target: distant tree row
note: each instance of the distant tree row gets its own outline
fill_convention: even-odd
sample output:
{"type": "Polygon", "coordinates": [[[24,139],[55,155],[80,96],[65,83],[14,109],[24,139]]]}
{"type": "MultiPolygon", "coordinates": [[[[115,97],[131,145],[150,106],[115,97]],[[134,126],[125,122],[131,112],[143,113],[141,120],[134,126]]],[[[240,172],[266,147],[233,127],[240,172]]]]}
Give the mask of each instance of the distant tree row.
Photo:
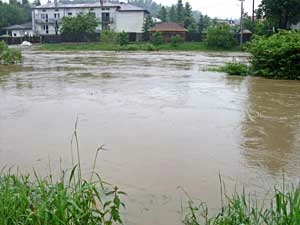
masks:
{"type": "MultiPolygon", "coordinates": [[[[198,32],[202,33],[203,31],[207,29],[212,21],[207,15],[203,15],[199,12],[193,11],[191,6],[189,2],[185,2],[185,4],[183,4],[182,0],[178,0],[177,4],[170,7],[167,7],[160,5],[156,15],[152,15],[147,18],[144,25],[144,31],[146,31],[151,27],[153,26],[153,22],[151,19],[152,16],[154,16],[161,20],[163,22],[175,22],[181,24],[190,32],[198,32]],[[195,18],[195,15],[199,16],[197,17],[199,18],[195,18]]],[[[153,4],[152,0],[132,0],[129,2],[137,1],[141,3],[144,2],[144,3],[148,2],[148,3],[152,2],[152,4],[153,4]]]]}
{"type": "Polygon", "coordinates": [[[9,3],[4,3],[0,1],[0,30],[4,27],[16,24],[19,24],[31,21],[31,8],[27,0],[23,0],[22,4],[19,3],[15,0],[10,0],[9,3]]]}

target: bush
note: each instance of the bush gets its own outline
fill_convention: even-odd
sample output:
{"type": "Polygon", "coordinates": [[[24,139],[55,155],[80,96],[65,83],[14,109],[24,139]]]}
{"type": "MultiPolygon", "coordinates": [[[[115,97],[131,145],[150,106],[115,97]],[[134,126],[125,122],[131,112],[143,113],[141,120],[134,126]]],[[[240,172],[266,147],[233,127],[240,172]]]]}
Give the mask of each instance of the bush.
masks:
{"type": "Polygon", "coordinates": [[[128,33],[127,33],[123,31],[123,32],[118,33],[118,41],[121,46],[126,45],[130,42],[129,41],[128,33]]]}
{"type": "Polygon", "coordinates": [[[155,45],[161,45],[164,41],[164,40],[163,36],[161,32],[156,32],[152,33],[151,39],[151,43],[155,45]]]}
{"type": "Polygon", "coordinates": [[[174,47],[178,46],[179,43],[183,43],[184,42],[183,38],[179,35],[178,34],[174,36],[172,36],[171,41],[171,45],[174,47]]]}
{"type": "Polygon", "coordinates": [[[216,26],[210,27],[207,29],[206,40],[208,46],[211,47],[226,49],[228,49],[236,45],[236,40],[234,39],[234,35],[229,25],[216,25],[216,26]]]}
{"type": "Polygon", "coordinates": [[[254,75],[270,78],[277,79],[281,79],[300,80],[300,33],[293,31],[285,31],[273,35],[267,38],[263,37],[256,39],[247,45],[247,49],[252,55],[250,59],[253,69],[254,75]]]}
{"type": "Polygon", "coordinates": [[[101,31],[100,37],[100,41],[106,43],[116,43],[118,40],[118,35],[117,33],[112,31],[104,30],[105,31],[101,31]]]}
{"type": "Polygon", "coordinates": [[[20,51],[16,49],[12,49],[8,48],[8,46],[5,42],[1,41],[0,44],[0,64],[12,64],[21,63],[22,61],[22,56],[21,51],[20,51]]]}
{"type": "Polygon", "coordinates": [[[249,73],[249,69],[247,65],[241,63],[233,62],[229,62],[231,63],[226,63],[224,67],[222,68],[224,72],[225,72],[229,75],[244,76],[248,75],[249,73]]]}

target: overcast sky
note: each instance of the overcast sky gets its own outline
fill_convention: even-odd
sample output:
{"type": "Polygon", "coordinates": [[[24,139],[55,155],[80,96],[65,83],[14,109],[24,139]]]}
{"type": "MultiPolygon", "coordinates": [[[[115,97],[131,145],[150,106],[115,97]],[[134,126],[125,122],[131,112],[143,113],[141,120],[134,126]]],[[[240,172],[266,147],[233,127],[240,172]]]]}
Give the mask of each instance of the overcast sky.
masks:
{"type": "MultiPolygon", "coordinates": [[[[198,10],[207,15],[213,18],[215,17],[222,18],[229,18],[227,19],[235,18],[239,18],[240,16],[240,9],[241,9],[239,0],[188,0],[188,1],[192,6],[194,10],[198,10]]],[[[252,0],[245,0],[244,3],[245,12],[247,12],[250,16],[252,13],[252,0]]],[[[155,0],[155,2],[160,3],[164,5],[169,5],[176,4],[178,0],[155,0]]],[[[260,0],[255,0],[255,3],[256,7],[260,4],[260,0]]],[[[184,4],[187,0],[183,0],[184,4]]]]}

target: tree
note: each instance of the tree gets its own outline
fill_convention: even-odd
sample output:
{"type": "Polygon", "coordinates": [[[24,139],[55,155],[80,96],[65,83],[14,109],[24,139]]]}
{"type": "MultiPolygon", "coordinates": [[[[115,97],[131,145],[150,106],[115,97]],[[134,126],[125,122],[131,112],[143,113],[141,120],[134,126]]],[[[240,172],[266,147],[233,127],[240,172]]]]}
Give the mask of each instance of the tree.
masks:
{"type": "Polygon", "coordinates": [[[210,19],[206,14],[204,17],[201,13],[198,23],[198,29],[201,34],[204,31],[209,27],[210,23],[210,19]]]}
{"type": "Polygon", "coordinates": [[[163,6],[162,6],[159,11],[158,13],[158,17],[162,22],[166,22],[167,20],[168,14],[166,8],[163,6]]]}
{"type": "Polygon", "coordinates": [[[183,0],[178,0],[176,7],[176,22],[179,23],[183,23],[184,21],[184,7],[182,1],[183,0]]]}
{"type": "Polygon", "coordinates": [[[268,21],[272,25],[277,28],[284,29],[289,29],[292,24],[295,23],[299,22],[300,18],[300,1],[298,0],[262,0],[259,9],[260,16],[264,16],[268,21]]]}
{"type": "Polygon", "coordinates": [[[195,26],[196,28],[195,23],[196,23],[194,18],[193,15],[192,9],[191,5],[187,2],[185,3],[184,12],[184,27],[188,29],[189,28],[193,28],[194,31],[195,26]]]}
{"type": "Polygon", "coordinates": [[[88,14],[80,15],[79,15],[75,17],[63,17],[62,22],[61,29],[61,33],[80,33],[85,32],[90,33],[94,33],[98,24],[95,15],[91,13],[86,13],[88,14]]]}
{"type": "Polygon", "coordinates": [[[236,42],[232,31],[229,25],[217,25],[216,26],[212,26],[207,29],[207,38],[206,36],[207,45],[211,47],[226,49],[233,47],[236,42]]]}
{"type": "Polygon", "coordinates": [[[170,9],[169,8],[168,16],[168,20],[172,22],[176,22],[177,20],[176,12],[176,8],[175,5],[172,5],[170,9]]]}
{"type": "Polygon", "coordinates": [[[152,26],[153,28],[154,23],[152,18],[149,14],[148,16],[146,16],[143,26],[143,32],[148,32],[148,31],[152,26]]]}
{"type": "Polygon", "coordinates": [[[19,24],[31,21],[31,10],[29,4],[22,5],[17,3],[12,2],[11,4],[3,3],[0,4],[0,28],[16,24],[19,24]]]}

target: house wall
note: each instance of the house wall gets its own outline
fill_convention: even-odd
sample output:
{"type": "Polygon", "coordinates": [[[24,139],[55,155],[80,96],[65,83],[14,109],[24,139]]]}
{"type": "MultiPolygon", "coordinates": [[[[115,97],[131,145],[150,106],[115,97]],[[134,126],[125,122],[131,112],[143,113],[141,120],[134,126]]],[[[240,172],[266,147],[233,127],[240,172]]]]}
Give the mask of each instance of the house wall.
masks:
{"type": "Polygon", "coordinates": [[[25,30],[11,30],[11,36],[14,37],[24,37],[25,35],[29,36],[33,36],[33,31],[29,29],[25,30]]]}
{"type": "Polygon", "coordinates": [[[143,31],[143,27],[145,16],[145,12],[141,11],[137,11],[127,12],[121,11],[116,14],[115,32],[120,32],[124,31],[125,32],[138,33],[142,33],[143,31]]]}
{"type": "Polygon", "coordinates": [[[34,33],[42,35],[47,35],[47,34],[51,35],[55,34],[55,22],[57,19],[59,26],[63,17],[68,16],[70,17],[79,15],[80,14],[85,14],[89,12],[95,13],[96,19],[98,20],[99,24],[95,31],[99,31],[103,30],[103,26],[101,22],[102,18],[102,13],[104,12],[110,14],[111,23],[107,23],[107,27],[111,30],[116,30],[116,24],[117,16],[118,12],[115,7],[105,7],[102,9],[99,7],[92,8],[88,7],[89,8],[59,8],[56,12],[54,8],[52,9],[34,9],[33,17],[33,21],[34,33]],[[46,28],[46,26],[48,25],[48,33],[46,28]]]}

